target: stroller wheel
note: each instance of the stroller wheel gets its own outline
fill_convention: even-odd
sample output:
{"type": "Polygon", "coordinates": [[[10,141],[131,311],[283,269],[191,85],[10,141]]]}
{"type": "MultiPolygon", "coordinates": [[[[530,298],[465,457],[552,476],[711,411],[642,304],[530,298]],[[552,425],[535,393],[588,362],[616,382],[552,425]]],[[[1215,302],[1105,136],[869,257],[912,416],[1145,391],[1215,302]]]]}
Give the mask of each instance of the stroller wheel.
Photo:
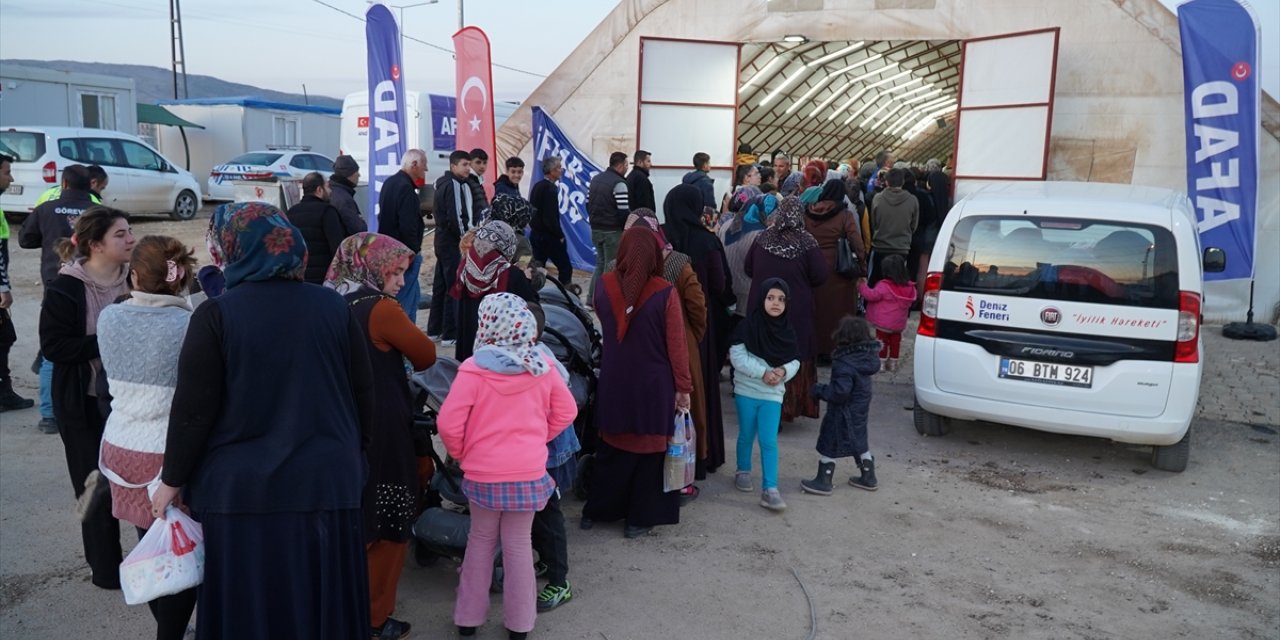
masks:
{"type": "Polygon", "coordinates": [[[415,540],[413,549],[414,559],[419,567],[425,567],[434,566],[440,557],[431,552],[423,542],[415,540]]]}

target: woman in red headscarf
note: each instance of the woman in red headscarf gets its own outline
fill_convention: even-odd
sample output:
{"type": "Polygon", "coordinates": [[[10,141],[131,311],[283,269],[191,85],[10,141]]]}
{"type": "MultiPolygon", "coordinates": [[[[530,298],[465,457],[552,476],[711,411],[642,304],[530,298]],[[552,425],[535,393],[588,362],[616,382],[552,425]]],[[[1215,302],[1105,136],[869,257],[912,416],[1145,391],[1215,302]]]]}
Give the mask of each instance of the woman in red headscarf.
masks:
{"type": "Polygon", "coordinates": [[[602,353],[595,419],[600,438],[587,502],[580,527],[590,529],[595,521],[626,520],[625,536],[634,538],[645,534],[655,525],[676,524],[679,520],[678,492],[664,493],[662,479],[666,447],[673,430],[676,410],[688,411],[692,387],[684,331],[684,320],[679,298],[671,284],[662,277],[664,261],[658,239],[649,228],[638,226],[627,230],[620,241],[615,271],[602,275],[593,298],[601,324],[602,353]]]}

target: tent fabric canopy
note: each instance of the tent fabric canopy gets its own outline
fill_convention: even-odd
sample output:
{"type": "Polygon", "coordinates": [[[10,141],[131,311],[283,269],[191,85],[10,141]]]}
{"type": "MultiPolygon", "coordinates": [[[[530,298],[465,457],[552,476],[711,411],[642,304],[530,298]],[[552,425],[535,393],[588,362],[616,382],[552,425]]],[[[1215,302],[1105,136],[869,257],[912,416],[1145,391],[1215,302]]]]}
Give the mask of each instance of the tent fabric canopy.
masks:
{"type": "Polygon", "coordinates": [[[205,127],[185,120],[177,116],[159,105],[143,104],[139,103],[137,106],[137,119],[139,123],[144,123],[182,127],[189,127],[199,129],[205,129],[205,127]]]}

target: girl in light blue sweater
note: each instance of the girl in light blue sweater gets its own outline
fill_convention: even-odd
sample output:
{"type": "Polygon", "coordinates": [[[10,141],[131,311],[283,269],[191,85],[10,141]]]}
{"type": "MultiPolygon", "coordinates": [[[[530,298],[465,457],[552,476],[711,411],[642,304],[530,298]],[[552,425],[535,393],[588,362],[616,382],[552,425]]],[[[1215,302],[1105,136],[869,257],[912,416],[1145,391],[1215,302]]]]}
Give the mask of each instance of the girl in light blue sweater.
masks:
{"type": "Polygon", "coordinates": [[[778,491],[778,451],[777,440],[786,382],[796,375],[800,367],[796,335],[785,314],[789,289],[785,281],[775,278],[763,282],[762,289],[765,293],[759,307],[751,309],[736,330],[731,342],[730,359],[735,371],[734,392],[739,418],[735,488],[748,493],[753,490],[751,483],[751,457],[755,442],[758,438],[761,450],[762,484],[761,506],[778,512],[787,508],[778,491]]]}

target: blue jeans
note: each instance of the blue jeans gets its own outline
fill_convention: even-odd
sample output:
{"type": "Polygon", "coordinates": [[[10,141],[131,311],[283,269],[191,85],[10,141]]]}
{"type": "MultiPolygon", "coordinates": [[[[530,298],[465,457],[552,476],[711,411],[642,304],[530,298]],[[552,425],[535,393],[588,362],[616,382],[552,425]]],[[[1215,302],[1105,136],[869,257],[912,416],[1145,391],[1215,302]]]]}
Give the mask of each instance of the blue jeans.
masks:
{"type": "Polygon", "coordinates": [[[739,422],[739,429],[737,441],[737,470],[741,472],[751,472],[751,460],[753,447],[758,437],[761,451],[762,489],[778,488],[778,436],[782,407],[781,402],[754,399],[739,394],[735,396],[739,422]]]}
{"type": "Polygon", "coordinates": [[[416,318],[421,295],[421,290],[419,280],[419,274],[423,259],[419,253],[414,258],[404,275],[405,282],[395,298],[401,304],[410,320],[416,323],[416,318]]]}
{"type": "Polygon", "coordinates": [[[52,382],[53,366],[52,362],[40,356],[39,378],[40,414],[42,418],[54,419],[54,414],[52,402],[52,382]]]}

